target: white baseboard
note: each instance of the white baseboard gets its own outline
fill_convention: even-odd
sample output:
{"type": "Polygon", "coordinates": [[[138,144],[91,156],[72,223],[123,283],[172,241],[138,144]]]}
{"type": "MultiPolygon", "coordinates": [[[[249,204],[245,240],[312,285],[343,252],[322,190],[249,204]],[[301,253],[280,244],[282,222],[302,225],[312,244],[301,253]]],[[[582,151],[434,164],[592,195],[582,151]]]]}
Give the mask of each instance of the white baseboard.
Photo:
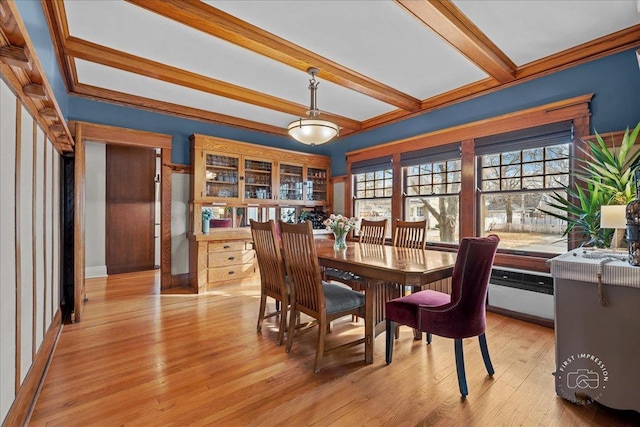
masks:
{"type": "Polygon", "coordinates": [[[102,266],[85,267],[85,278],[107,277],[107,271],[106,264],[102,266]]]}

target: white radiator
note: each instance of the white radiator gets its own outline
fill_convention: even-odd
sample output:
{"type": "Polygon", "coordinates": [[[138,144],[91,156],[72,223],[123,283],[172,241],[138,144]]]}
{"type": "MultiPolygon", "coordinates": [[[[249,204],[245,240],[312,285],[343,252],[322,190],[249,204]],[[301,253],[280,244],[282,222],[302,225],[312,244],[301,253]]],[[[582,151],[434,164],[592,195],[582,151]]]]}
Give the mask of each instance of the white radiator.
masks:
{"type": "Polygon", "coordinates": [[[550,274],[507,268],[499,267],[493,269],[488,290],[488,302],[490,306],[501,308],[515,312],[552,320],[554,319],[553,279],[550,274]]]}

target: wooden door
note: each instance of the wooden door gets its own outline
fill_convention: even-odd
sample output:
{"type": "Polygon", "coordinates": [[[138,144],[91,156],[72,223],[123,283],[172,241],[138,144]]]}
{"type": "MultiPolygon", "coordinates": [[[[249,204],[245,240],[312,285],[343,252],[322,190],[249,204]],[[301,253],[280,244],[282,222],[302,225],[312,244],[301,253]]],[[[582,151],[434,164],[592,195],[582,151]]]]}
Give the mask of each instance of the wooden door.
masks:
{"type": "MultiPolygon", "coordinates": [[[[154,269],[154,223],[156,158],[155,149],[108,145],[106,159],[106,256],[107,274],[114,274],[137,271],[154,269]]],[[[92,222],[87,218],[87,227],[92,222]]],[[[92,243],[87,241],[87,246],[92,243]]]]}

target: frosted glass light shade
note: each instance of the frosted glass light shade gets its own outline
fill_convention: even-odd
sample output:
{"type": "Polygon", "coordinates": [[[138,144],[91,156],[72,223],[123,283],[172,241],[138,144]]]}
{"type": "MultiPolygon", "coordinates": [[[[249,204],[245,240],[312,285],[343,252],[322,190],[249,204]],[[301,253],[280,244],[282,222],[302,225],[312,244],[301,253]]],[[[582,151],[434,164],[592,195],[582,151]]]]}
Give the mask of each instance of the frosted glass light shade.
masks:
{"type": "Polygon", "coordinates": [[[316,119],[299,119],[292,122],[288,125],[288,132],[291,137],[300,142],[307,145],[317,145],[325,143],[329,141],[338,135],[339,129],[338,125],[328,121],[316,119]]]}

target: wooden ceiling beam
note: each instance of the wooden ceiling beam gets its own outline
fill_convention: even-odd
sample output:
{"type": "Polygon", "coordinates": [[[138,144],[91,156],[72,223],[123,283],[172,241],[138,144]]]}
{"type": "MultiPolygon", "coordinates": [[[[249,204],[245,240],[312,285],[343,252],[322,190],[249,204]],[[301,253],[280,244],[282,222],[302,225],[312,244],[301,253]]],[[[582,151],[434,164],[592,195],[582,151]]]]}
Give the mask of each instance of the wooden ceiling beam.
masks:
{"type": "Polygon", "coordinates": [[[75,94],[91,99],[139,109],[159,113],[200,121],[203,121],[259,131],[267,133],[282,135],[287,135],[286,129],[275,126],[222,114],[162,101],[155,100],[115,91],[79,83],[75,85],[75,94]]]}
{"type": "MultiPolygon", "coordinates": [[[[64,43],[65,53],[71,56],[115,68],[212,94],[305,118],[308,107],[239,86],[153,61],[70,36],[64,43]]],[[[361,126],[359,121],[328,113],[323,113],[323,118],[333,121],[342,127],[358,130],[361,126]]]]}
{"type": "Polygon", "coordinates": [[[472,22],[450,1],[430,0],[394,0],[398,4],[437,34],[457,50],[489,75],[502,83],[513,81],[516,77],[517,66],[472,22]]]}
{"type": "Polygon", "coordinates": [[[319,69],[318,77],[361,93],[407,111],[418,111],[420,107],[420,100],[347,68],[341,65],[248,23],[198,0],[167,0],[163,1],[127,0],[128,2],[190,27],[227,41],[292,67],[306,72],[309,67],[315,67],[319,69]]]}

